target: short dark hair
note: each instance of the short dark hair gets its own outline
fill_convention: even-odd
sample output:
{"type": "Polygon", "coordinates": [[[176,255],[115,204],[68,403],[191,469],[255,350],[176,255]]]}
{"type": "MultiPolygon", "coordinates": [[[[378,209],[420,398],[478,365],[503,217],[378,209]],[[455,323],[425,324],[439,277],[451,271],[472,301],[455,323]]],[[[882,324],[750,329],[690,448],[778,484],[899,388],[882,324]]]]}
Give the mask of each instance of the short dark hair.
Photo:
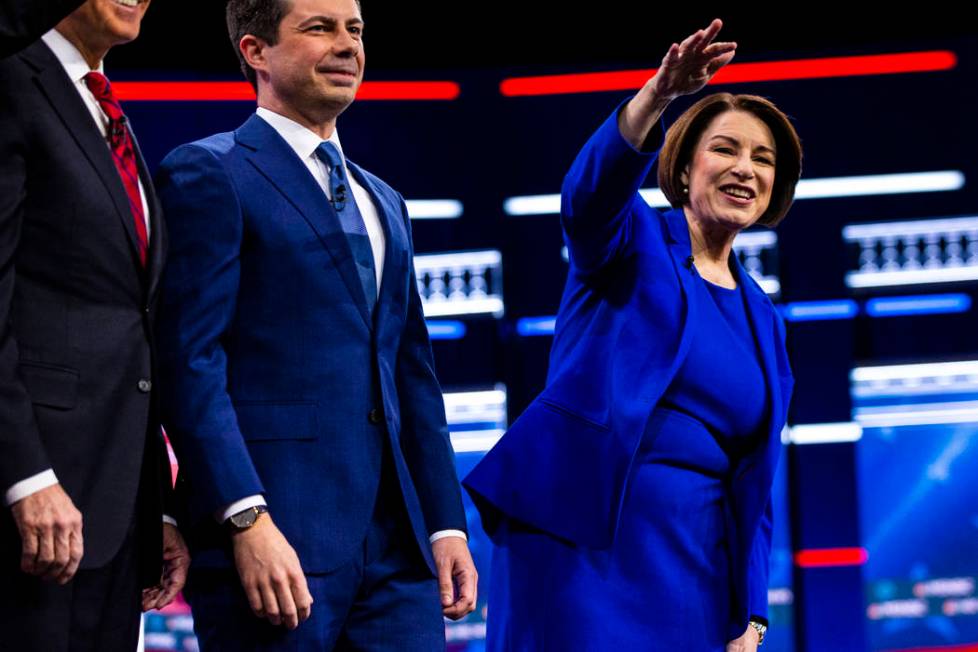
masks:
{"type": "MultiPolygon", "coordinates": [[[[240,50],[239,43],[243,37],[250,34],[261,39],[271,46],[277,44],[279,27],[283,18],[291,11],[292,5],[291,0],[228,0],[226,7],[226,21],[228,33],[243,74],[257,92],[257,76],[254,70],[249,66],[240,50]]],[[[356,5],[360,8],[360,0],[356,0],[356,5]]]]}
{"type": "Polygon", "coordinates": [[[683,193],[682,172],[691,161],[693,150],[703,133],[714,118],[727,111],[742,111],[755,116],[769,128],[774,136],[776,152],[774,185],[769,206],[757,223],[771,228],[782,220],[793,202],[795,187],[800,177],[802,162],[802,150],[800,140],[788,117],[769,100],[755,95],[718,93],[704,97],[684,112],[668,130],[659,155],[658,177],[660,189],[675,209],[683,206],[688,200],[688,196],[683,193]]]}
{"type": "Polygon", "coordinates": [[[261,39],[270,45],[275,45],[278,40],[278,30],[281,22],[291,9],[291,0],[229,0],[226,6],[226,21],[228,33],[243,74],[252,86],[257,90],[257,75],[246,61],[238,45],[243,37],[250,34],[261,39]]]}

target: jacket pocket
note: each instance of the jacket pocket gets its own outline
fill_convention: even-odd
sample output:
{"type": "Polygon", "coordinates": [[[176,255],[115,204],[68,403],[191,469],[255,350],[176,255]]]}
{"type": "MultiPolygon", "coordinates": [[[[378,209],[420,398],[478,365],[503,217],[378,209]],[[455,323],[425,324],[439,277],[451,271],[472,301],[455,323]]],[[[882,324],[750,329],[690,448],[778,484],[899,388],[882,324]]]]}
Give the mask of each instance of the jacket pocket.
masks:
{"type": "Polygon", "coordinates": [[[610,427],[594,420],[579,414],[572,409],[550,399],[540,397],[539,401],[542,405],[552,411],[580,422],[583,424],[600,431],[610,431],[610,427]]]}
{"type": "Polygon", "coordinates": [[[246,441],[283,440],[312,440],[318,437],[318,418],[317,411],[318,405],[314,402],[295,401],[289,402],[241,401],[234,403],[240,431],[246,441]]]}
{"type": "Polygon", "coordinates": [[[74,408],[77,402],[79,380],[80,376],[78,371],[74,369],[45,363],[21,361],[19,365],[20,374],[32,403],[37,405],[66,410],[74,408]]]}

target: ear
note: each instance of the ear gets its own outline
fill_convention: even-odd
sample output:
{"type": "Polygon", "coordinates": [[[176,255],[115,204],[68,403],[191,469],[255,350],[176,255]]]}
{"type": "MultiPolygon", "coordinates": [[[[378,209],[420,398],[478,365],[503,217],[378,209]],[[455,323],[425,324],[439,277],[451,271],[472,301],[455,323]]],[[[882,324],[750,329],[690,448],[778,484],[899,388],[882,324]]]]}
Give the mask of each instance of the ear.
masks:
{"type": "Polygon", "coordinates": [[[247,34],[241,38],[238,44],[238,48],[247,64],[256,71],[264,70],[266,65],[265,52],[267,45],[263,40],[253,35],[247,34]]]}
{"type": "Polygon", "coordinates": [[[680,175],[680,180],[683,185],[687,187],[689,186],[689,171],[690,167],[688,163],[683,169],[680,175]]]}

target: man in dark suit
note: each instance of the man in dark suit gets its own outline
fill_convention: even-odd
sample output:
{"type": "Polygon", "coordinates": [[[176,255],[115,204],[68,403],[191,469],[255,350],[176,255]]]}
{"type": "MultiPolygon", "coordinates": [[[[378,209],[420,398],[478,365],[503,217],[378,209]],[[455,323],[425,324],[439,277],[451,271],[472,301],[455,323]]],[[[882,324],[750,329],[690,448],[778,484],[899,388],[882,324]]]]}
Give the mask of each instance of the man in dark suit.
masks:
{"type": "Polygon", "coordinates": [[[132,650],[138,639],[140,607],[160,606],[172,599],[180,588],[190,559],[174,523],[164,524],[163,503],[170,490],[169,466],[158,420],[152,331],[158,283],[166,250],[161,208],[118,103],[100,69],[110,47],[135,39],[148,2],[127,3],[116,0],[89,0],[30,47],[0,63],[0,301],[0,487],[7,506],[0,515],[0,629],[13,650],[132,650]]]}
{"type": "Polygon", "coordinates": [[[400,194],[344,157],[335,128],[337,116],[352,102],[363,76],[363,24],[356,0],[230,0],[227,10],[229,30],[246,74],[257,89],[259,111],[234,132],[220,134],[178,148],[162,162],[158,184],[170,227],[171,245],[159,326],[164,387],[164,422],[186,473],[192,503],[188,538],[195,561],[187,591],[203,650],[445,649],[443,614],[456,619],[473,610],[477,577],[465,541],[465,521],[441,396],[415,278],[409,219],[400,194]]]}
{"type": "Polygon", "coordinates": [[[3,58],[22,49],[34,41],[82,4],[83,0],[0,0],[0,58],[3,58]]]}

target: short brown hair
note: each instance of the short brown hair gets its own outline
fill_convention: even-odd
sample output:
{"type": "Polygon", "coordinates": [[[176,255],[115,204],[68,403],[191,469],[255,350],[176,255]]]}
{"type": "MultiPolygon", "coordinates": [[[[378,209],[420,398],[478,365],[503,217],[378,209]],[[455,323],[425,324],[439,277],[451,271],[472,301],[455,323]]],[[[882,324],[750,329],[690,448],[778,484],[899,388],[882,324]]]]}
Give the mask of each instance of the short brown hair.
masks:
{"type": "Polygon", "coordinates": [[[774,185],[769,206],[757,223],[771,228],[782,220],[793,202],[795,187],[800,177],[802,162],[802,150],[800,140],[788,117],[766,98],[744,94],[718,93],[704,97],[684,112],[668,130],[658,158],[658,177],[660,189],[674,208],[678,208],[688,203],[688,195],[682,192],[684,185],[681,180],[682,172],[691,161],[693,150],[703,133],[715,117],[729,111],[742,111],[753,115],[766,124],[774,136],[776,152],[774,185]]]}
{"type": "Polygon", "coordinates": [[[249,66],[240,50],[239,43],[243,37],[250,34],[261,39],[271,46],[278,42],[278,30],[281,22],[291,9],[291,0],[229,0],[226,6],[226,21],[228,33],[243,74],[252,86],[257,90],[257,76],[254,70],[249,66]]]}

